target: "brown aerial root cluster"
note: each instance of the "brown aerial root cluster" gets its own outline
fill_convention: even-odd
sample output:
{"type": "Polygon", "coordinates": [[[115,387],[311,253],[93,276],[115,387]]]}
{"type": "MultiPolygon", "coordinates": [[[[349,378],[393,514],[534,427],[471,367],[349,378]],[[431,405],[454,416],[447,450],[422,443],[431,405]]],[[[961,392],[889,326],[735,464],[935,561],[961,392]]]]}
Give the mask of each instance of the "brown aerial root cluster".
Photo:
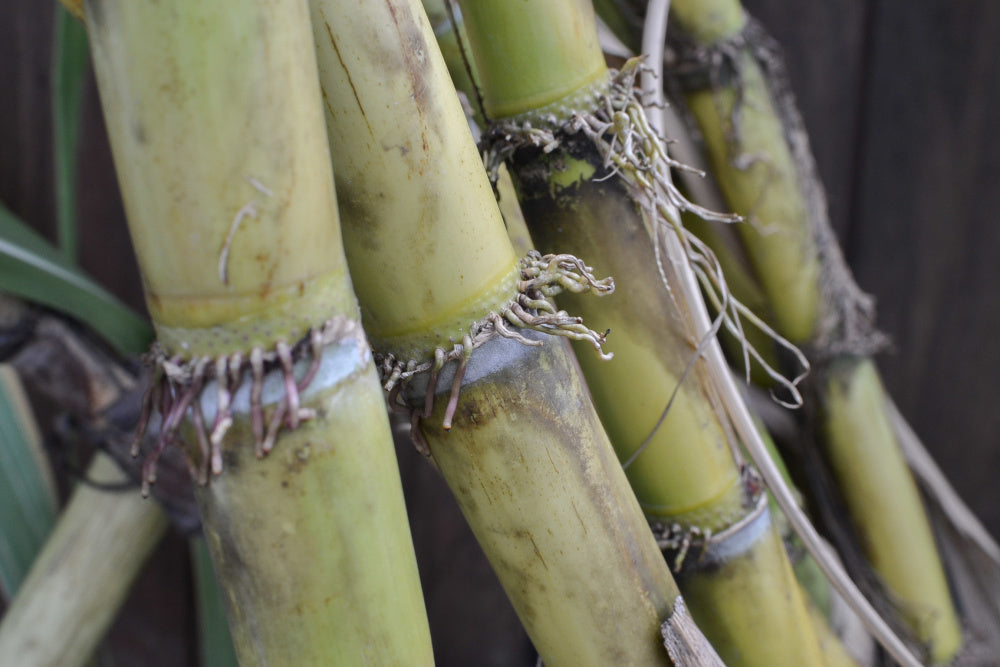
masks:
{"type": "MultiPolygon", "coordinates": [[[[774,397],[779,403],[793,408],[801,406],[802,398],[798,386],[808,372],[809,364],[802,352],[770,327],[731,294],[720,264],[711,248],[682,225],[678,211],[688,211],[707,221],[723,223],[742,222],[741,216],[714,212],[689,201],[672,182],[671,169],[697,171],[671,158],[666,150],[667,142],[651,126],[636,78],[643,68],[643,58],[632,58],[604,84],[594,87],[586,98],[577,99],[578,109],[556,108],[536,111],[494,123],[482,139],[484,162],[493,179],[500,165],[521,149],[536,148],[547,154],[561,148],[573,154],[582,146],[589,146],[598,153],[604,174],[595,180],[619,179],[648,222],[662,282],[669,293],[673,294],[667,276],[671,272],[664,255],[665,235],[675,234],[706,297],[718,314],[708,335],[714,336],[723,326],[741,341],[744,366],[748,375],[752,358],[783,390],[787,398],[774,397]],[[773,367],[749,344],[743,330],[746,321],[761,330],[796,360],[800,371],[790,379],[773,367]]],[[[700,353],[708,338],[695,342],[700,353]]]]}
{"type": "Polygon", "coordinates": [[[609,360],[613,356],[602,349],[608,332],[597,332],[585,326],[582,319],[557,309],[549,299],[563,291],[578,293],[589,291],[599,296],[614,293],[614,283],[611,277],[598,280],[593,274],[593,269],[574,256],[567,254],[542,255],[536,251],[530,251],[521,261],[521,279],[517,284],[517,294],[498,311],[492,311],[471,325],[461,341],[449,349],[438,347],[433,351],[433,360],[397,359],[392,353],[374,354],[384,388],[389,394],[390,407],[410,414],[414,444],[423,455],[429,455],[429,451],[419,434],[418,421],[432,414],[439,375],[446,364],[454,361],[458,364],[453,380],[442,426],[448,431],[451,427],[465,371],[474,350],[497,337],[509,338],[528,346],[540,346],[542,341],[526,338],[518,330],[529,330],[589,342],[602,359],[609,360]],[[426,373],[429,377],[422,409],[408,407],[400,399],[401,390],[413,377],[426,373]]]}
{"type": "Polygon", "coordinates": [[[131,451],[133,457],[138,456],[154,410],[158,411],[162,418],[155,445],[144,461],[142,475],[142,494],[147,497],[150,484],[155,483],[157,464],[162,452],[171,444],[179,444],[194,479],[201,485],[208,484],[210,472],[218,476],[223,470],[222,442],[233,421],[233,398],[249,378],[249,412],[255,453],[260,459],[270,452],[282,427],[294,430],[304,421],[315,417],[315,410],[300,406],[300,396],[312,383],[319,369],[324,349],[333,344],[355,339],[367,349],[361,327],[355,320],[338,315],[313,328],[294,345],[279,341],[269,350],[254,346],[247,355],[239,351],[229,355],[184,359],[177,355],[170,355],[155,343],[146,360],[154,367],[153,376],[145,395],[131,451]],[[276,370],[281,373],[283,389],[280,400],[271,408],[265,408],[262,399],[265,377],[276,370]],[[207,424],[202,407],[202,395],[210,381],[216,382],[216,404],[214,418],[207,424]],[[189,416],[198,447],[198,455],[193,457],[179,435],[185,416],[189,416]],[[296,361],[309,359],[309,367],[299,379],[295,377],[294,368],[296,361]]]}

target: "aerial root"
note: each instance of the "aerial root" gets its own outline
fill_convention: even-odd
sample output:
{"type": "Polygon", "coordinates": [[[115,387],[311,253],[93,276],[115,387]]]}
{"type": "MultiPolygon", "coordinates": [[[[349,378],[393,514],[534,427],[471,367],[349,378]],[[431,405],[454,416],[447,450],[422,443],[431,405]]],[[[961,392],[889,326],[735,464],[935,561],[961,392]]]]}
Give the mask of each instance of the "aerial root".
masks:
{"type": "Polygon", "coordinates": [[[692,525],[683,525],[677,522],[665,523],[658,521],[653,521],[650,525],[658,546],[668,560],[672,557],[672,569],[674,573],[680,573],[692,548],[698,551],[699,555],[696,563],[700,564],[705,554],[712,535],[711,529],[705,529],[692,525]]]}
{"type": "Polygon", "coordinates": [[[359,323],[344,316],[336,316],[310,331],[294,345],[279,340],[270,351],[256,346],[246,355],[240,352],[216,357],[198,357],[188,360],[166,354],[156,343],[146,360],[154,366],[153,376],[145,394],[131,450],[133,458],[138,456],[154,410],[159,410],[162,420],[155,445],[144,461],[142,472],[142,494],[148,496],[149,486],[156,482],[157,464],[164,450],[171,444],[179,445],[194,480],[202,485],[223,472],[222,442],[233,422],[232,399],[243,382],[249,379],[249,412],[255,455],[261,459],[272,450],[282,427],[293,431],[303,422],[316,418],[316,411],[300,406],[301,396],[318,374],[324,347],[341,341],[364,340],[359,323]],[[273,371],[281,373],[282,396],[268,414],[262,400],[265,377],[273,371]],[[202,392],[206,385],[215,380],[215,412],[210,424],[206,421],[202,404],[202,392]],[[180,429],[185,417],[189,417],[198,447],[193,455],[180,436],[180,429]],[[310,361],[307,371],[297,380],[294,371],[295,362],[306,358],[310,361]]]}
{"type": "Polygon", "coordinates": [[[439,376],[444,366],[452,361],[457,363],[442,424],[446,431],[451,428],[457,406],[464,374],[474,350],[496,337],[507,338],[528,346],[540,346],[542,341],[525,337],[521,331],[527,329],[589,343],[603,360],[609,360],[613,356],[602,349],[608,333],[591,330],[583,324],[582,318],[571,316],[555,307],[550,298],[564,291],[575,293],[591,292],[599,296],[614,293],[614,282],[611,277],[596,279],[592,268],[571,254],[544,255],[532,250],[521,261],[521,279],[517,284],[517,293],[499,312],[493,311],[471,325],[463,340],[448,349],[441,347],[435,348],[433,360],[398,359],[391,353],[375,354],[377,368],[391,408],[410,413],[414,444],[422,454],[429,455],[429,451],[419,435],[419,420],[430,416],[433,411],[439,376]],[[427,373],[428,381],[422,405],[408,408],[400,398],[402,388],[415,377],[427,373]]]}
{"type": "MultiPolygon", "coordinates": [[[[741,222],[741,216],[715,212],[690,202],[672,182],[670,169],[694,170],[670,157],[666,150],[667,142],[650,124],[636,78],[644,67],[642,58],[633,58],[604,86],[595,88],[585,110],[576,111],[561,118],[552,113],[538,113],[497,122],[483,137],[483,157],[490,175],[496,174],[500,164],[522,149],[533,147],[549,152],[560,146],[583,141],[592,146],[600,156],[605,173],[598,180],[618,178],[644,213],[649,225],[661,278],[666,289],[672,293],[667,277],[674,272],[660,250],[666,234],[676,235],[704,292],[719,314],[710,335],[724,327],[740,340],[746,373],[749,378],[751,359],[759,364],[790,398],[774,400],[788,407],[799,407],[803,401],[798,386],[808,372],[809,364],[802,352],[755,316],[731,294],[719,263],[711,249],[682,225],[678,212],[688,211],[707,221],[726,223],[741,222]],[[747,341],[743,330],[744,322],[750,322],[792,355],[799,365],[799,371],[789,378],[770,366],[747,341]]],[[[587,279],[589,272],[582,264],[573,266],[575,277],[553,281],[558,289],[573,290],[574,284],[596,289],[587,279]]],[[[588,333],[574,330],[571,322],[565,322],[565,328],[588,340],[588,333]]],[[[692,344],[700,351],[705,341],[692,340],[692,344]]],[[[564,259],[558,267],[568,269],[569,262],[564,259]]],[[[553,268],[532,269],[540,274],[553,268]]]]}
{"type": "Polygon", "coordinates": [[[650,526],[659,547],[675,573],[679,573],[687,566],[695,569],[725,558],[724,553],[734,553],[734,546],[745,541],[746,529],[760,521],[769,522],[770,518],[766,515],[768,504],[765,488],[758,473],[750,466],[741,468],[741,482],[743,489],[742,511],[736,516],[732,516],[722,529],[713,531],[711,527],[703,527],[682,519],[673,521],[651,518],[650,526]],[[697,559],[692,563],[687,558],[693,553],[698,553],[697,559]]]}

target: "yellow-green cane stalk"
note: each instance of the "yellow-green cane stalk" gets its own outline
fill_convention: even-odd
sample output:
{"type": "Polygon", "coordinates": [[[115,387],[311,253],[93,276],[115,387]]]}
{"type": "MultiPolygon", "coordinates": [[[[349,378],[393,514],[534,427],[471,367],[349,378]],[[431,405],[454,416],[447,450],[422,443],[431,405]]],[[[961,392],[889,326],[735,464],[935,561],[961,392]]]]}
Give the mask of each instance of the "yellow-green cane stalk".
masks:
{"type": "MultiPolygon", "coordinates": [[[[623,103],[632,95],[630,74],[595,87],[583,78],[580,89],[539,108],[532,108],[520,89],[492,72],[507,72],[506,49],[497,50],[489,36],[497,25],[542,24],[557,3],[472,3],[463,8],[486,100],[499,99],[526,112],[518,116],[498,120],[491,132],[493,152],[509,155],[533,238],[541,249],[563,246],[582,256],[597,258],[604,269],[615,275],[620,295],[597,302],[561,295],[560,303],[588,319],[610,325],[613,333],[607,344],[617,358],[610,364],[595,364],[586,356],[580,357],[602,418],[644,510],[681,573],[679,582],[696,619],[710,621],[706,633],[725,660],[741,664],[822,664],[819,647],[781,543],[756,495],[745,490],[729,443],[736,441],[719,419],[723,412],[710,388],[703,384],[703,361],[689,368],[699,346],[675,294],[662,283],[658,250],[650,237],[658,232],[657,210],[649,211],[609,165],[616,150],[627,153],[647,151],[640,133],[614,135],[635,123],[642,107],[623,103]],[[751,522],[753,531],[733,529],[751,522]]],[[[559,62],[588,62],[595,46],[583,39],[560,47],[567,51],[559,62]]],[[[540,61],[536,66],[569,80],[576,74],[540,61]]],[[[588,21],[588,12],[564,2],[563,11],[577,11],[577,22],[588,21]]],[[[552,25],[531,35],[536,41],[559,32],[552,25]]],[[[515,48],[531,54],[535,44],[526,37],[515,48]]],[[[486,114],[494,119],[502,113],[487,103],[486,114]]],[[[523,80],[532,78],[531,69],[519,72],[523,80]]],[[[633,165],[615,164],[615,168],[631,170],[633,165]]],[[[632,171],[647,179],[652,174],[632,171]]]]}
{"type": "Polygon", "coordinates": [[[349,2],[314,2],[313,13],[334,166],[340,177],[345,240],[366,327],[383,362],[383,375],[393,405],[412,414],[414,439],[442,472],[546,664],[664,664],[669,657],[659,637],[663,623],[671,647],[698,637],[685,613],[676,588],[596,417],[567,346],[545,332],[581,337],[600,350],[604,336],[583,328],[579,320],[554,309],[545,298],[560,291],[609,291],[611,283],[596,280],[580,260],[564,255],[516,257],[507,238],[493,194],[427,20],[417,2],[368,3],[361,9],[349,2]]]}
{"type": "Polygon", "coordinates": [[[893,506],[899,504],[920,506],[919,492],[895,442],[895,436],[883,408],[886,398],[873,362],[866,359],[843,359],[830,366],[824,378],[823,427],[829,439],[829,456],[852,516],[869,515],[868,521],[856,522],[873,568],[878,572],[903,617],[921,641],[927,644],[929,655],[933,663],[946,663],[961,646],[961,632],[956,618],[950,607],[942,608],[941,600],[950,600],[948,587],[929,526],[922,515],[910,514],[900,516],[893,512],[893,506]],[[865,470],[879,470],[878,478],[858,472],[865,470]],[[901,559],[898,545],[904,545],[907,555],[901,559]]]}
{"type": "Polygon", "coordinates": [[[701,118],[710,113],[723,120],[738,117],[739,130],[720,123],[706,123],[702,130],[707,145],[727,147],[721,151],[710,151],[712,170],[730,206],[748,218],[740,230],[762,287],[774,305],[776,327],[795,343],[809,342],[816,333],[817,314],[819,307],[819,264],[811,234],[802,228],[800,222],[808,214],[795,180],[795,165],[789,153],[782,151],[768,160],[746,160],[737,168],[719,168],[723,162],[732,165],[736,155],[771,155],[765,148],[783,140],[782,128],[773,114],[755,113],[748,111],[769,103],[767,98],[759,97],[762,81],[760,73],[748,55],[742,62],[747,87],[742,90],[712,91],[691,94],[686,98],[692,113],[701,118]],[[740,137],[739,147],[729,147],[729,134],[740,137]]]}
{"type": "MultiPolygon", "coordinates": [[[[484,122],[478,83],[474,82],[476,75],[474,64],[464,53],[462,48],[468,41],[460,9],[457,4],[443,0],[423,0],[422,4],[434,31],[434,36],[443,56],[455,88],[465,95],[472,107],[465,112],[472,117],[475,139],[479,139],[479,131],[484,122]]],[[[518,256],[525,256],[533,247],[517,198],[512,179],[504,166],[498,172],[494,187],[498,203],[511,242],[518,256]]]]}
{"type": "MultiPolygon", "coordinates": [[[[73,493],[57,524],[0,624],[0,665],[56,665],[70,667],[86,663],[114,620],[135,578],[166,530],[169,521],[157,502],[140,500],[136,495],[80,484],[73,493]]],[[[98,452],[87,471],[86,478],[102,484],[117,485],[131,481],[109,455],[98,452]]]]}
{"type": "Polygon", "coordinates": [[[228,602],[228,614],[238,656],[242,664],[430,664],[430,642],[383,399],[360,326],[342,249],[307,7],[301,2],[90,2],[85,5],[96,73],[129,222],[158,339],[156,377],[147,407],[160,408],[161,437],[143,472],[146,483],[155,481],[155,454],[183,436],[193,474],[203,485],[198,492],[208,544],[228,602]]]}
{"type": "Polygon", "coordinates": [[[812,601],[807,601],[807,610],[818,639],[825,667],[855,667],[865,663],[858,660],[834,631],[826,616],[812,601]]]}
{"type": "MultiPolygon", "coordinates": [[[[855,656],[865,656],[868,645],[849,645],[850,637],[839,638],[832,627],[835,613],[834,605],[839,602],[840,614],[850,613],[844,608],[843,602],[837,599],[820,566],[795,532],[782,512],[773,495],[768,493],[768,506],[791,562],[796,579],[806,595],[806,606],[818,640],[826,667],[856,665],[855,656]]],[[[793,483],[783,460],[773,440],[762,423],[758,420],[758,431],[772,459],[787,484],[792,488],[793,483]]],[[[800,506],[803,501],[797,496],[800,506]]]]}
{"type": "MultiPolygon", "coordinates": [[[[692,74],[680,77],[689,87],[684,97],[697,121],[721,189],[734,210],[750,213],[758,219],[757,229],[747,228],[742,236],[771,304],[776,328],[790,338],[809,344],[820,362],[839,355],[869,354],[879,342],[871,327],[872,303],[857,290],[844,266],[826,220],[825,202],[815,184],[811,157],[801,127],[782,90],[773,88],[775,73],[764,71],[759,52],[769,48],[759,28],[747,19],[738,1],[714,0],[708,5],[681,0],[673,5],[676,20],[690,41],[691,53],[713,51],[725,66],[715,70],[694,63],[692,74]],[[797,281],[799,292],[780,293],[780,285],[797,281]],[[799,264],[805,271],[796,278],[784,271],[799,264]]],[[[881,519],[860,496],[848,501],[870,559],[880,561],[875,567],[889,587],[889,595],[922,643],[932,646],[932,658],[946,661],[962,644],[948,587],[937,587],[932,613],[941,622],[916,626],[908,607],[930,605],[927,591],[912,600],[906,597],[926,580],[943,581],[940,562],[932,542],[893,542],[893,536],[878,529],[879,521],[911,526],[922,525],[918,532],[929,535],[921,503],[916,493],[907,495],[907,502],[886,495],[881,519]],[[904,564],[918,547],[931,550],[916,559],[927,567],[918,574],[904,564]]],[[[855,493],[860,477],[867,488],[880,488],[909,475],[892,436],[873,439],[896,468],[872,467],[854,469],[849,476],[844,466],[834,467],[845,496],[855,493]]],[[[851,449],[842,443],[827,442],[829,457],[842,461],[850,457],[851,449]]],[[[849,415],[825,405],[826,414],[838,413],[850,423],[861,424],[862,414],[849,415]]],[[[868,426],[876,433],[881,428],[875,420],[868,426]]]]}
{"type": "MultiPolygon", "coordinates": [[[[768,494],[768,505],[778,529],[778,533],[786,545],[796,577],[812,603],[824,616],[829,616],[831,602],[829,585],[811,554],[803,546],[799,538],[792,530],[773,495],[768,494]]],[[[788,486],[792,489],[793,483],[784,461],[773,440],[763,424],[758,419],[757,424],[761,439],[766,446],[769,454],[788,486]]],[[[801,495],[796,496],[799,506],[803,505],[801,495]]]]}

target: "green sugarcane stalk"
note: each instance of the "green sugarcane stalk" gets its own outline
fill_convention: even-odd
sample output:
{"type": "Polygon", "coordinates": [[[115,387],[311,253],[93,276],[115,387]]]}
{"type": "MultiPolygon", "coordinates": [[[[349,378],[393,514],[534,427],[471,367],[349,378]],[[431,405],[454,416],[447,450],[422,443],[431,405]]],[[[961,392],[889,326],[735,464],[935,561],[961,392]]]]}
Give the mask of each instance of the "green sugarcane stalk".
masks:
{"type": "Polygon", "coordinates": [[[873,396],[881,392],[877,373],[861,371],[849,358],[870,353],[874,339],[868,328],[872,310],[846,272],[825,218],[825,203],[811,185],[811,158],[799,128],[787,127],[755,55],[747,17],[736,0],[712,0],[708,3],[679,0],[671,5],[676,25],[696,47],[722,53],[729,70],[684,78],[691,84],[684,97],[699,126],[717,182],[731,207],[751,220],[741,235],[773,311],[775,327],[791,340],[809,345],[817,366],[821,394],[828,398],[821,408],[827,435],[846,428],[869,429],[867,451],[879,450],[880,466],[845,465],[845,460],[858,461],[856,446],[844,438],[827,438],[826,449],[872,565],[888,587],[890,598],[935,663],[948,662],[963,643],[956,615],[920,499],[893,436],[879,426],[885,420],[849,401],[838,401],[827,374],[839,376],[837,382],[873,396]],[[883,530],[889,524],[899,530],[883,530]],[[841,366],[837,372],[824,369],[841,366]]]}
{"type": "Polygon", "coordinates": [[[589,258],[616,276],[618,294],[598,302],[570,294],[559,297],[560,303],[590,320],[608,324],[613,332],[607,344],[617,357],[611,364],[602,364],[583,354],[580,358],[601,416],[646,515],[658,527],[680,573],[678,580],[697,622],[729,664],[823,664],[819,646],[779,538],[755,494],[744,487],[718,403],[701,362],[688,369],[699,345],[676,294],[663,285],[656,241],[658,218],[637,200],[624,179],[615,179],[605,152],[618,140],[623,153],[641,134],[612,136],[620,123],[633,124],[628,108],[613,107],[620,114],[608,119],[597,117],[626,93],[621,80],[611,83],[597,44],[592,12],[584,3],[512,3],[476,1],[462,5],[488,118],[495,119],[493,151],[508,153],[532,236],[544,252],[558,247],[589,258]],[[494,39],[498,29],[524,25],[536,27],[507,40],[494,39]],[[563,25],[573,26],[573,39],[559,41],[563,25]],[[561,56],[550,63],[537,54],[558,51],[561,56]],[[566,81],[574,82],[578,88],[565,92],[566,81]],[[516,136],[513,151],[502,146],[516,136]]]}
{"type": "Polygon", "coordinates": [[[506,234],[490,187],[426,17],[417,1],[396,1],[363,6],[325,0],[312,5],[334,168],[339,178],[346,247],[366,326],[382,366],[392,405],[411,414],[413,438],[443,474],[543,660],[550,665],[657,664],[686,664],[683,650],[694,651],[699,638],[592,407],[566,344],[545,334],[577,335],[599,350],[603,337],[551,307],[544,296],[565,289],[607,291],[611,285],[597,280],[576,258],[530,256],[519,263],[506,234]]]}
{"type": "MultiPolygon", "coordinates": [[[[892,428],[883,408],[886,397],[873,362],[868,359],[845,359],[831,364],[824,377],[823,426],[830,444],[829,453],[832,467],[845,490],[844,497],[852,516],[868,515],[888,497],[904,501],[919,497],[919,492],[896,444],[892,428]],[[880,476],[858,474],[858,469],[880,471],[880,476]]],[[[940,612],[940,600],[949,598],[948,584],[941,569],[932,535],[917,522],[897,520],[891,513],[877,513],[864,522],[856,522],[873,568],[880,574],[889,590],[901,593],[896,603],[905,621],[923,641],[930,642],[929,653],[935,663],[946,662],[957,647],[954,643],[942,645],[938,644],[956,631],[954,618],[940,612]],[[900,558],[897,545],[907,545],[906,558],[900,558]]]]}
{"type": "Polygon", "coordinates": [[[163,417],[160,439],[144,465],[144,482],[155,482],[156,455],[173,441],[181,445],[200,487],[197,494],[212,559],[227,598],[230,625],[240,664],[431,664],[431,647],[384,403],[359,318],[342,249],[307,7],[300,2],[91,2],[84,3],[95,69],[128,219],[157,336],[156,375],[146,407],[158,407],[163,417]]]}
{"type": "MultiPolygon", "coordinates": [[[[434,36],[443,56],[455,88],[464,95],[469,104],[465,112],[471,115],[474,128],[474,135],[477,139],[485,120],[482,116],[479,95],[479,84],[473,81],[476,77],[474,65],[465,55],[462,48],[468,41],[460,9],[456,4],[442,0],[423,0],[422,4],[434,31],[434,36]]],[[[518,256],[524,256],[534,247],[524,221],[512,180],[504,165],[499,170],[494,186],[498,203],[511,242],[518,256]]]]}
{"type": "MultiPolygon", "coordinates": [[[[44,403],[60,402],[76,389],[84,393],[70,410],[74,417],[87,422],[108,411],[133,382],[128,372],[110,362],[93,342],[78,337],[51,316],[32,325],[37,339],[19,354],[16,361],[26,382],[23,389],[14,368],[0,364],[0,378],[14,414],[13,423],[3,424],[6,415],[0,413],[0,456],[7,479],[3,480],[4,495],[18,500],[5,505],[4,535],[0,535],[0,565],[10,568],[9,558],[16,555],[18,568],[3,572],[7,594],[17,593],[0,622],[0,664],[35,665],[82,665],[89,660],[117,616],[131,586],[167,529],[167,518],[157,502],[145,502],[132,492],[132,480],[103,452],[96,453],[61,514],[57,515],[56,489],[24,389],[44,403]],[[68,366],[76,369],[68,383],[51,383],[51,368],[68,366]],[[44,369],[31,362],[34,344],[46,349],[44,369]],[[18,428],[18,413],[24,419],[22,436],[9,430],[18,428]],[[32,521],[18,530],[19,514],[32,521]],[[18,453],[18,437],[23,437],[25,450],[18,453]],[[32,475],[24,470],[26,462],[35,469],[32,475]]],[[[16,302],[3,304],[6,315],[27,321],[27,311],[16,302]]]]}
{"type": "MultiPolygon", "coordinates": [[[[168,519],[156,501],[140,502],[137,497],[82,484],[73,493],[57,524],[0,624],[0,665],[72,666],[85,664],[112,624],[135,578],[167,529],[168,519]]],[[[86,473],[86,479],[114,486],[131,481],[108,454],[97,452],[86,473]]]]}

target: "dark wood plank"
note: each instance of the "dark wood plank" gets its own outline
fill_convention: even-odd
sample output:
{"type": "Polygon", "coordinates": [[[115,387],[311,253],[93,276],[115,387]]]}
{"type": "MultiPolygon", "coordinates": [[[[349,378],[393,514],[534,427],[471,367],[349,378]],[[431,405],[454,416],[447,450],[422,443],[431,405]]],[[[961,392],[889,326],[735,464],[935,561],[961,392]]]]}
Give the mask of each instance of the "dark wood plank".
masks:
{"type": "Polygon", "coordinates": [[[53,169],[51,142],[51,118],[48,108],[50,78],[49,68],[53,26],[52,20],[54,4],[50,2],[15,2],[6,4],[0,26],[0,142],[0,201],[16,214],[29,221],[51,239],[55,232],[55,211],[52,193],[53,169]]]}
{"type": "Polygon", "coordinates": [[[995,405],[1000,389],[1000,355],[995,344],[1000,317],[1000,263],[995,259],[1000,246],[997,212],[1000,208],[1000,141],[996,129],[1000,114],[1000,49],[995,38],[1000,28],[1000,5],[992,1],[911,3],[898,0],[882,0],[874,16],[870,75],[858,174],[856,215],[851,233],[850,257],[862,286],[879,297],[880,325],[893,336],[898,351],[881,359],[887,384],[950,478],[996,535],[1000,533],[1000,510],[995,473],[1000,466],[1000,414],[995,405]]]}

